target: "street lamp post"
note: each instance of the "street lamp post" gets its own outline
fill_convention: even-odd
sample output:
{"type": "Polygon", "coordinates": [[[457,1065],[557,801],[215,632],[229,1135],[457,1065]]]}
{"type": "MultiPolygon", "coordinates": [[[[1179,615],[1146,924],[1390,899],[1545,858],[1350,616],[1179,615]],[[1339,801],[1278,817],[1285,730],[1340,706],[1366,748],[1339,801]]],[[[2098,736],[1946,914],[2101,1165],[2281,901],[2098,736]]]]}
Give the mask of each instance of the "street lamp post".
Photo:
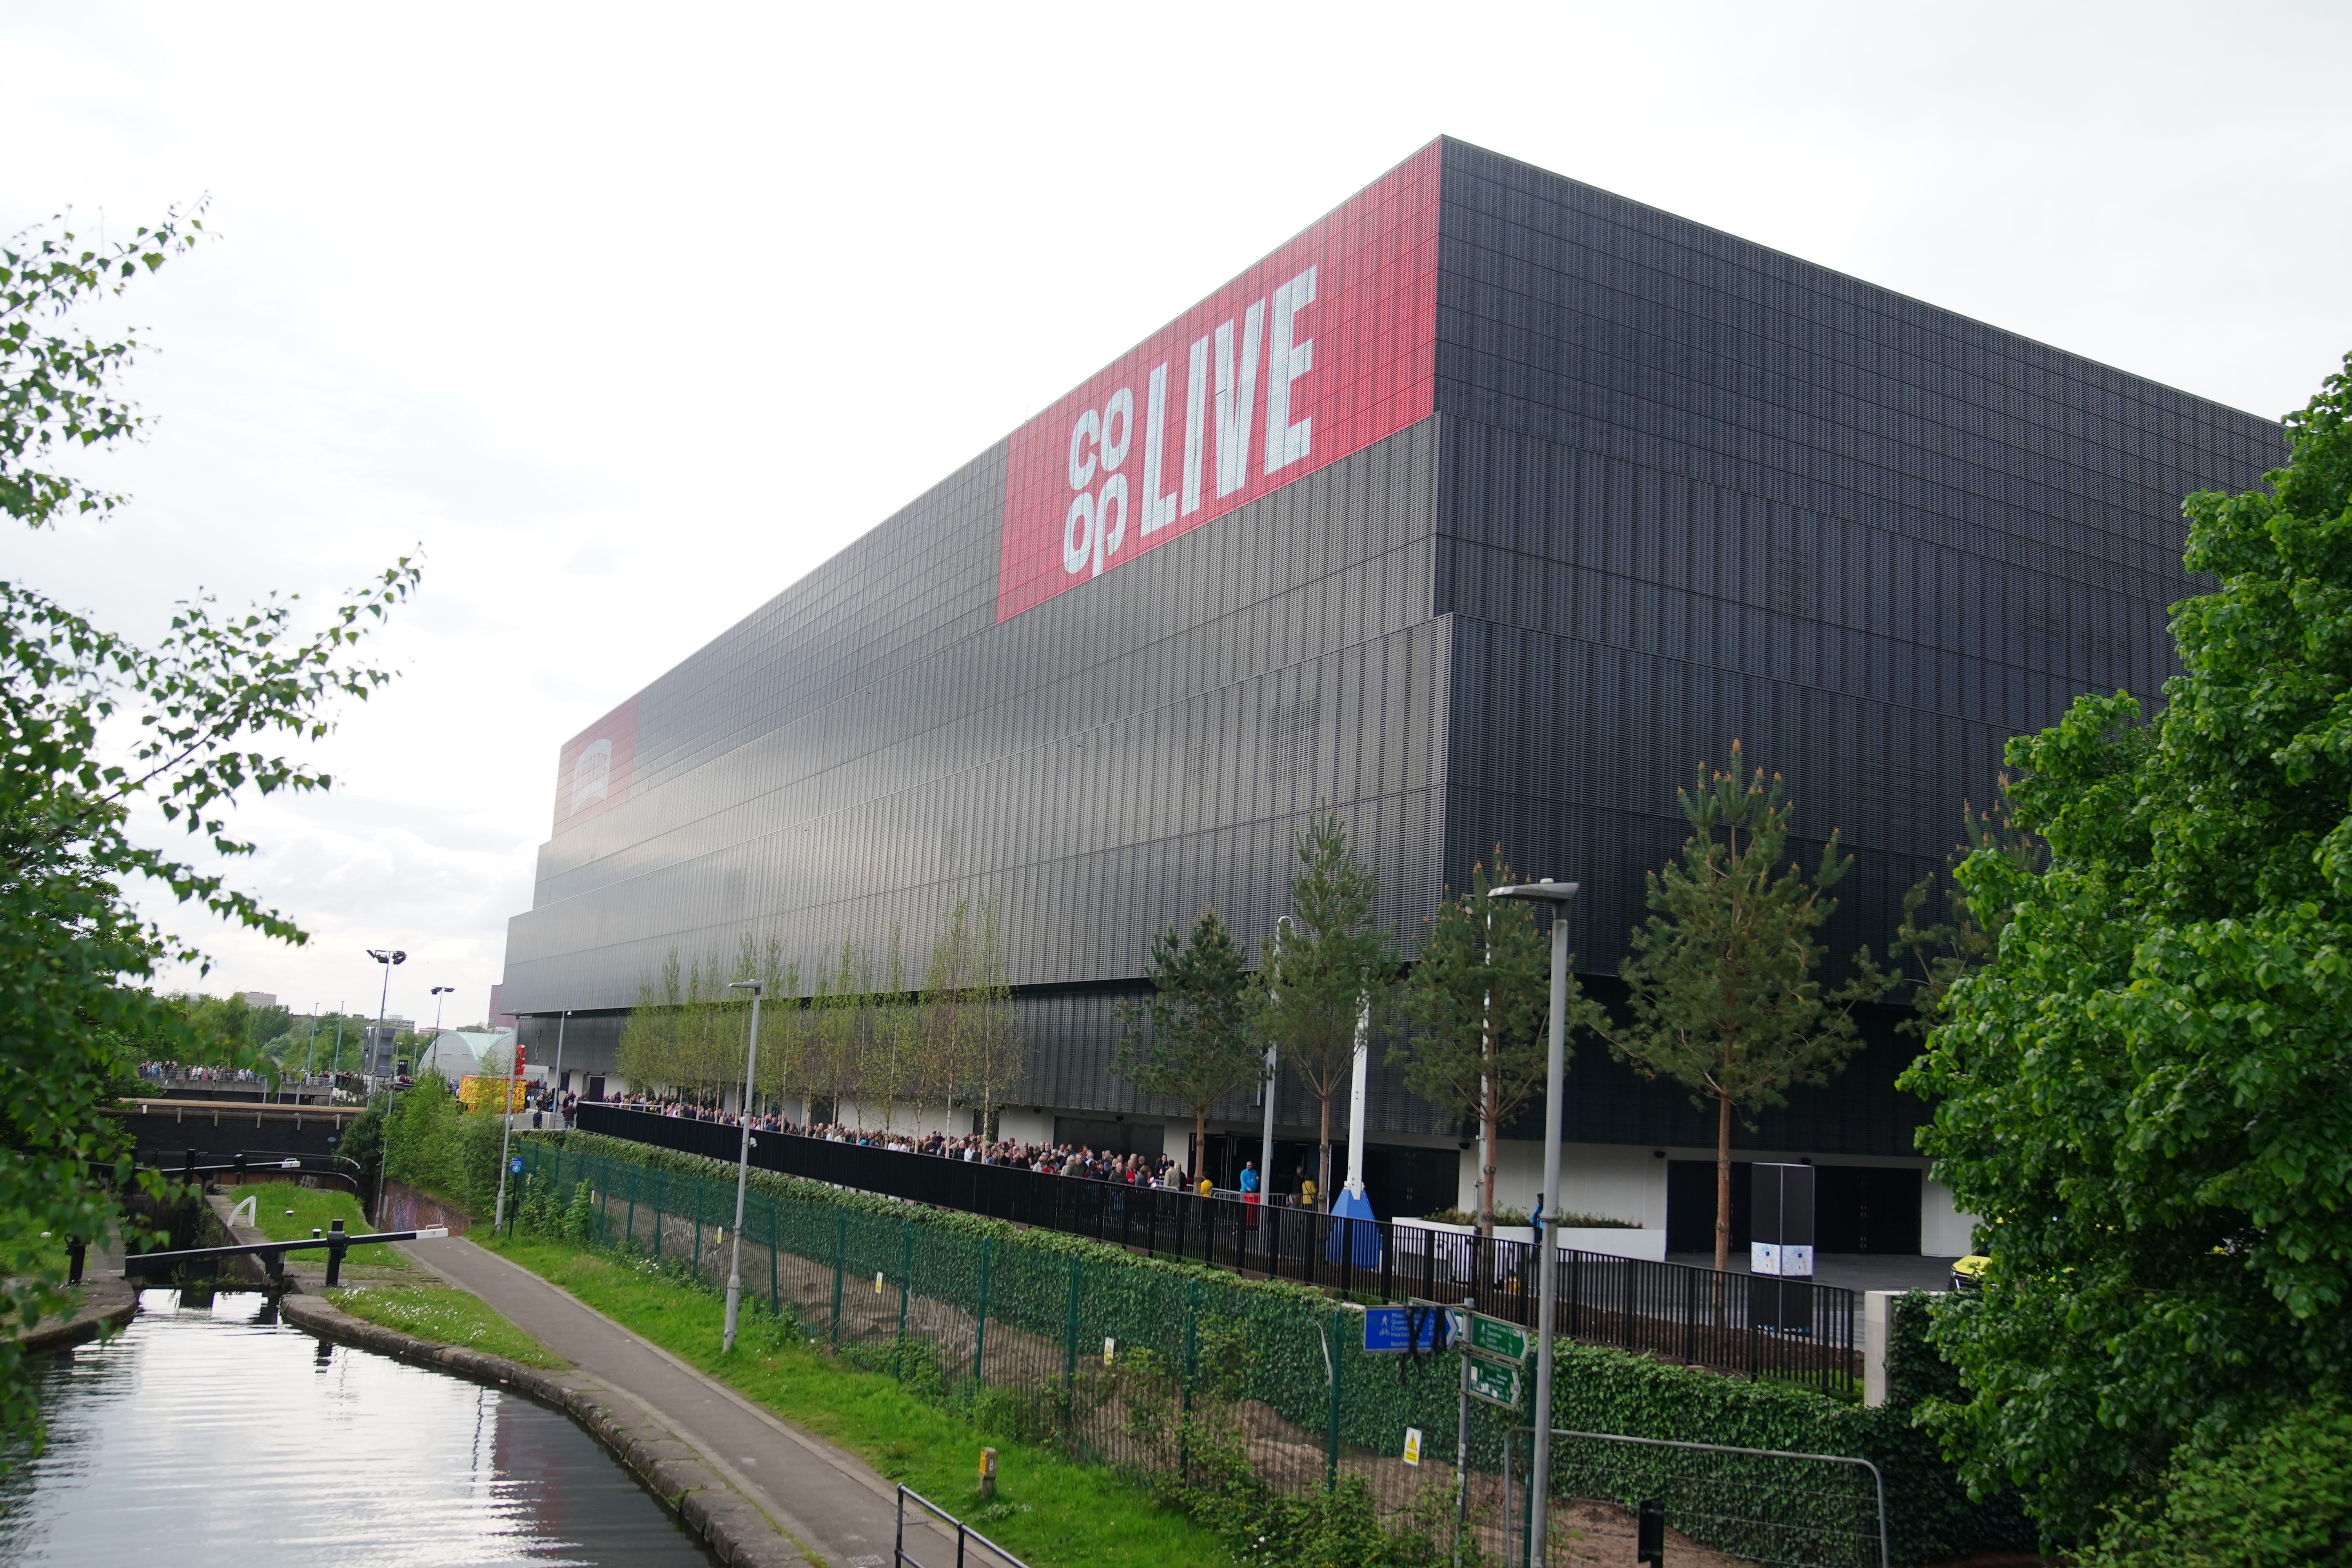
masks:
{"type": "Polygon", "coordinates": [[[563,1102],[564,1086],[562,1066],[564,1038],[570,1010],[564,1010],[559,1016],[559,1032],[551,1079],[551,1094],[557,1116],[556,1128],[561,1131],[564,1125],[562,1107],[563,1102]]]}
{"type": "MultiPolygon", "coordinates": [[[[436,1003],[436,1016],[433,1041],[429,1047],[434,1062],[437,1067],[437,1040],[441,1030],[443,1003],[439,999],[457,989],[452,986],[433,986],[430,993],[436,1003]]],[[[419,1062],[416,1076],[422,1079],[424,1063],[419,1062]]]]}
{"type": "Polygon", "coordinates": [[[368,950],[370,955],[383,966],[383,977],[378,1020],[368,1053],[366,1079],[366,1089],[372,1099],[375,1077],[374,1068],[383,1047],[383,1027],[388,1004],[388,985],[391,968],[404,963],[407,954],[402,950],[368,950]]]}
{"type": "MultiPolygon", "coordinates": [[[[1548,1201],[1559,1211],[1563,1105],[1569,942],[1567,906],[1579,891],[1579,883],[1546,880],[1492,889],[1489,898],[1511,898],[1549,903],[1553,908],[1544,1156],[1544,1191],[1538,1195],[1538,1212],[1548,1201]]],[[[1551,1226],[1539,1224],[1535,1239],[1539,1273],[1535,1408],[1532,1420],[1534,1447],[1528,1485],[1531,1511],[1528,1543],[1534,1553],[1547,1551],[1555,1329],[1557,1318],[1558,1259],[1548,1236],[1551,1226]]]]}
{"type": "Polygon", "coordinates": [[[494,1214],[493,1237],[504,1223],[507,1210],[508,1176],[511,1163],[510,1150],[516,1088],[523,1068],[524,1047],[518,1026],[511,1055],[509,1079],[501,1099],[502,1131],[500,1151],[499,1183],[494,1214]]]}
{"type": "MultiPolygon", "coordinates": [[[[1270,1209],[1274,1195],[1274,1147],[1278,1073],[1278,1046],[1269,1037],[1265,1054],[1265,1103],[1262,1130],[1259,1179],[1261,1207],[1270,1209]]],[[[1279,973],[1279,957],[1283,930],[1293,923],[1291,916],[1284,915],[1276,921],[1274,940],[1276,973],[1279,973]]]]}
{"type": "Polygon", "coordinates": [[[731,983],[729,989],[747,989],[751,994],[752,1002],[743,1088],[739,1102],[740,1143],[738,1182],[730,1275],[727,1287],[722,1353],[731,1352],[736,1342],[741,1285],[740,1268],[751,1133],[751,1102],[756,1070],[760,1008],[763,987],[757,980],[731,983]]]}

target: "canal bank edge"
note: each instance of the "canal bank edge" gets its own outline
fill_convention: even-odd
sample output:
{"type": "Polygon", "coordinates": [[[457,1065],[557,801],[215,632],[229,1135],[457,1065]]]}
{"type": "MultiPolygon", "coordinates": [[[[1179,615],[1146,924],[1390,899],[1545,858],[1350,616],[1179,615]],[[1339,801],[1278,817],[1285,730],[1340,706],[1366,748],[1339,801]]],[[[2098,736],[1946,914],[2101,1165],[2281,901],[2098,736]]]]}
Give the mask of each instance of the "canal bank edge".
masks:
{"type": "Polygon", "coordinates": [[[568,1415],[631,1470],[731,1568],[803,1568],[824,1559],[795,1540],[700,1458],[688,1443],[657,1424],[588,1373],[543,1371],[467,1348],[436,1343],[354,1317],[319,1299],[289,1292],[278,1302],[281,1317],[315,1336],[457,1373],[476,1381],[509,1387],[568,1415]]]}

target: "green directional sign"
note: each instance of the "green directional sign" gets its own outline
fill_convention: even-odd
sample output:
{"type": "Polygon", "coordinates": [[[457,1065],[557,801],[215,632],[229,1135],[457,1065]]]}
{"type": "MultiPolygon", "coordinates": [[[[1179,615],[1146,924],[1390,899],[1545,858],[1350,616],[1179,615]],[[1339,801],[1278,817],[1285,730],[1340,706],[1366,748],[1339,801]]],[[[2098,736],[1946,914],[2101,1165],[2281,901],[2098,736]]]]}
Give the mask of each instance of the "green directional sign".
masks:
{"type": "Polygon", "coordinates": [[[1498,1365],[1474,1358],[1465,1363],[1467,1391],[1474,1398],[1508,1408],[1517,1408],[1520,1398],[1520,1373],[1517,1367],[1498,1365]]]}
{"type": "Polygon", "coordinates": [[[1481,1314],[1473,1314],[1470,1326],[1469,1349],[1479,1354],[1517,1363],[1524,1363],[1529,1352],[1531,1335],[1525,1327],[1481,1314]]]}

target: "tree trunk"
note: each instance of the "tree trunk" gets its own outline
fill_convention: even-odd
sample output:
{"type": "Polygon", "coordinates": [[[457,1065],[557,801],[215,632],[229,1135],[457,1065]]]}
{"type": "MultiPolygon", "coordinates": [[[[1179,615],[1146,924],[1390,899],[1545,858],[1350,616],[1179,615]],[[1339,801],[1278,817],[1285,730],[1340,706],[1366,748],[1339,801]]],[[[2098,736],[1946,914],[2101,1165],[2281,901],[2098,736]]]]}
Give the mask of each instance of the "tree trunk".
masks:
{"type": "Polygon", "coordinates": [[[1330,1189],[1330,1162],[1329,1117],[1330,1100],[1328,1095],[1319,1100],[1318,1188],[1315,1207],[1319,1211],[1328,1205],[1330,1189]]]}
{"type": "Polygon", "coordinates": [[[1731,1165],[1730,1150],[1732,1110],[1729,1100],[1719,1096],[1717,1184],[1717,1205],[1714,1243],[1714,1267],[1718,1271],[1727,1270],[1731,1244],[1731,1165]]]}
{"type": "Polygon", "coordinates": [[[1199,1109],[1196,1112],[1192,1146],[1193,1163],[1191,1173],[1191,1185],[1197,1191],[1199,1182],[1205,1173],[1205,1109],[1199,1109]]]}

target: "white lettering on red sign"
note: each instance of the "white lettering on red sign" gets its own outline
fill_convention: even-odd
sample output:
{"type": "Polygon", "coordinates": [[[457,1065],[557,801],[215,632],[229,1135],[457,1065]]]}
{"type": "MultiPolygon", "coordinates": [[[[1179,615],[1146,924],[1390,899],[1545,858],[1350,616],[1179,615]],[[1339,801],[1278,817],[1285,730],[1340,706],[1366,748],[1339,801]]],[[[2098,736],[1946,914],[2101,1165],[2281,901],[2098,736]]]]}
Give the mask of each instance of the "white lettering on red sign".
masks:
{"type": "Polygon", "coordinates": [[[1433,143],[1013,434],[1008,457],[997,619],[1006,619],[1425,416],[1432,409],[1439,162],[1433,143]]]}

